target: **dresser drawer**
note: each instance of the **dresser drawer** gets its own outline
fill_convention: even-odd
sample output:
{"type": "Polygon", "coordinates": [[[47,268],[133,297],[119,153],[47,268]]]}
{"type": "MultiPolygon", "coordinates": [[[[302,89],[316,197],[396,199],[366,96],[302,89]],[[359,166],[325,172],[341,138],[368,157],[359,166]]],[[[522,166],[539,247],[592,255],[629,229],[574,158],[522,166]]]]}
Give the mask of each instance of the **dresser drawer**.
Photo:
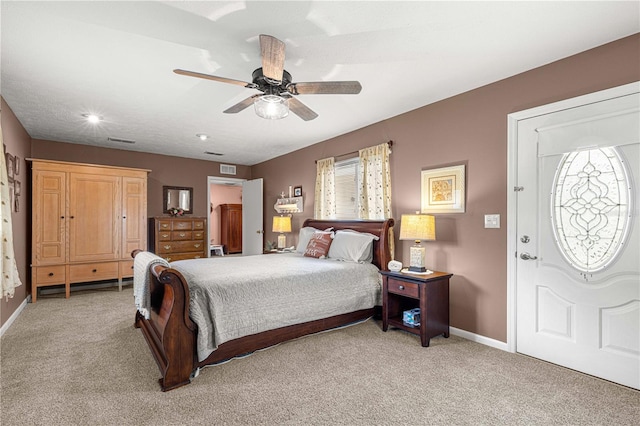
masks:
{"type": "Polygon", "coordinates": [[[119,264],[120,276],[124,278],[125,277],[131,277],[133,276],[134,266],[134,261],[132,260],[130,261],[123,261],[119,262],[119,264]]]}
{"type": "Polygon", "coordinates": [[[193,223],[193,229],[196,230],[204,230],[204,221],[202,220],[194,220],[193,223]]]}
{"type": "Polygon", "coordinates": [[[172,237],[172,233],[173,232],[169,231],[162,230],[158,232],[158,240],[161,241],[171,241],[172,237]]]}
{"type": "Polygon", "coordinates": [[[194,231],[193,234],[193,240],[204,240],[204,231],[194,231]]]}
{"type": "Polygon", "coordinates": [[[36,274],[36,278],[38,285],[43,284],[61,284],[65,283],[65,265],[60,265],[58,266],[49,266],[37,267],[36,274]]]}
{"type": "Polygon", "coordinates": [[[161,231],[170,231],[172,228],[172,222],[168,220],[160,220],[157,222],[158,230],[161,231]]]}
{"type": "Polygon", "coordinates": [[[415,298],[419,298],[419,286],[417,283],[413,283],[388,277],[387,280],[388,292],[415,298]]]}
{"type": "Polygon", "coordinates": [[[171,235],[171,239],[174,241],[179,241],[192,240],[193,235],[192,231],[172,231],[171,235]]]}
{"type": "Polygon", "coordinates": [[[204,241],[173,241],[171,242],[163,242],[158,245],[158,253],[169,253],[192,252],[204,252],[204,241]]]}
{"type": "Polygon", "coordinates": [[[173,223],[172,230],[176,231],[177,230],[191,230],[193,221],[191,220],[174,220],[173,223]]]}
{"type": "Polygon", "coordinates": [[[180,260],[197,259],[203,258],[205,257],[203,253],[197,253],[193,252],[195,253],[174,253],[164,254],[160,256],[169,262],[172,262],[180,260]]]}
{"type": "Polygon", "coordinates": [[[70,265],[70,282],[80,282],[113,279],[118,278],[119,266],[119,262],[108,262],[104,263],[96,263],[76,265],[70,265]]]}

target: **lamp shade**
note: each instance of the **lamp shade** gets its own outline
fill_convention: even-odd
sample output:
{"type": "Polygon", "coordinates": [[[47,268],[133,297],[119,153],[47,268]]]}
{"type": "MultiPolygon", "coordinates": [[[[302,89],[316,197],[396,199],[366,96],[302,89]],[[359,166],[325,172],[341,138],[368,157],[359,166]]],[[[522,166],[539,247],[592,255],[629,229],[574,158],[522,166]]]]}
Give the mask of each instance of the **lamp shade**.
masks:
{"type": "Polygon", "coordinates": [[[254,108],[257,115],[266,119],[280,119],[286,117],[289,113],[289,107],[288,100],[280,96],[267,94],[257,97],[254,101],[254,108]]]}
{"type": "Polygon", "coordinates": [[[435,217],[431,215],[419,214],[403,214],[401,217],[400,240],[413,240],[418,241],[423,240],[436,240],[435,231],[435,217]]]}
{"type": "Polygon", "coordinates": [[[273,216],[273,222],[272,231],[282,233],[288,232],[286,233],[291,232],[291,218],[288,216],[273,216]]]}

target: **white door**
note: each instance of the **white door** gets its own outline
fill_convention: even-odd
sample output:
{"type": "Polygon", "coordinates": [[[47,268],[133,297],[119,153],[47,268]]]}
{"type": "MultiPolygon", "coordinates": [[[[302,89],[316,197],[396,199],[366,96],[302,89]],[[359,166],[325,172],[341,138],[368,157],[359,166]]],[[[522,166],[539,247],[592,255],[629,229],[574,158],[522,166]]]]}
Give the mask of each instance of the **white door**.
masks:
{"type": "Polygon", "coordinates": [[[640,97],[635,93],[521,120],[517,125],[516,219],[515,247],[516,351],[635,388],[640,388],[640,230],[639,215],[640,191],[640,97]]]}
{"type": "Polygon", "coordinates": [[[243,190],[242,199],[243,211],[242,215],[243,225],[242,224],[243,255],[254,255],[263,253],[263,180],[262,178],[243,182],[243,190]]]}

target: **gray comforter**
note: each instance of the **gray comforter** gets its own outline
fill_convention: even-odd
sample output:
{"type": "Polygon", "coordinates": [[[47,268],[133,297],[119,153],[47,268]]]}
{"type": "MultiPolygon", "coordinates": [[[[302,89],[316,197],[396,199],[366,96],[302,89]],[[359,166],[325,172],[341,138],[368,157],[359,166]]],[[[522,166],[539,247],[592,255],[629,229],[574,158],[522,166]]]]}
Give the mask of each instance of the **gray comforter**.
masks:
{"type": "Polygon", "coordinates": [[[326,259],[309,258],[297,253],[288,253],[240,257],[219,257],[206,259],[175,261],[170,266],[182,273],[189,283],[191,319],[198,325],[198,357],[201,362],[222,343],[237,338],[281,327],[369,308],[380,304],[381,282],[377,267],[371,264],[359,264],[326,259]]]}

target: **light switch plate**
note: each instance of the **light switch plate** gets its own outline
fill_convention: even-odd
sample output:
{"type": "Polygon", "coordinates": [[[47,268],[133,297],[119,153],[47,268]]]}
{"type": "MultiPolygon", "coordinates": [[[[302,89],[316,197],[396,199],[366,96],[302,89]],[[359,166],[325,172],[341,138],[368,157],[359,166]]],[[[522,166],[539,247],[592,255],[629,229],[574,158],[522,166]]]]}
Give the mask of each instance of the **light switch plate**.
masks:
{"type": "Polygon", "coordinates": [[[500,228],[500,215],[498,214],[489,214],[484,216],[484,227],[487,228],[500,228]]]}

